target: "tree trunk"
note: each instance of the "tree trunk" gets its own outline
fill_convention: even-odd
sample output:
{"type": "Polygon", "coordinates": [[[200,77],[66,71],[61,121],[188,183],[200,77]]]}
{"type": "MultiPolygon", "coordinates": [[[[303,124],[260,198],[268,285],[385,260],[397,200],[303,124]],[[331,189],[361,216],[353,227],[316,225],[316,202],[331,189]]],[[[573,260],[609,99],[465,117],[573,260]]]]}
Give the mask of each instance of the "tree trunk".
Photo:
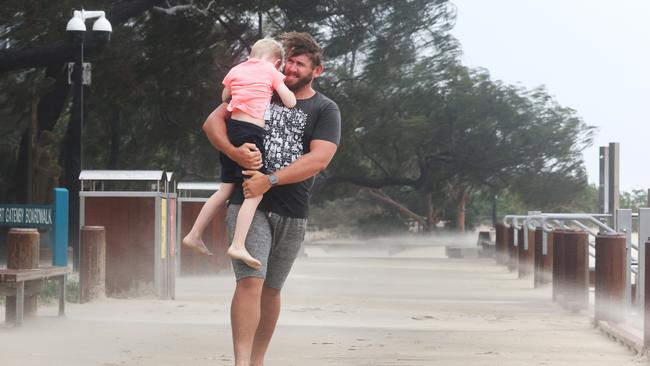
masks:
{"type": "Polygon", "coordinates": [[[120,133],[119,129],[120,123],[120,117],[119,110],[115,108],[109,122],[110,124],[109,128],[110,138],[110,147],[109,160],[108,165],[109,169],[113,170],[117,169],[118,165],[119,158],[120,144],[120,133]]]}
{"type": "Polygon", "coordinates": [[[416,221],[426,229],[427,224],[426,219],[419,215],[413,212],[403,205],[391,199],[387,194],[382,191],[377,189],[378,190],[369,190],[370,195],[375,198],[384,203],[387,204],[396,209],[408,217],[416,221]]]}
{"type": "Polygon", "coordinates": [[[31,200],[31,174],[32,132],[31,123],[30,126],[26,128],[22,136],[18,154],[18,158],[14,175],[12,189],[9,195],[14,197],[14,202],[24,204],[31,200]]]}
{"type": "Polygon", "coordinates": [[[40,154],[33,154],[38,148],[41,136],[43,131],[52,131],[64,107],[68,94],[70,88],[67,84],[67,77],[64,71],[64,64],[55,64],[47,67],[45,77],[56,79],[54,87],[52,91],[38,99],[38,104],[32,106],[31,120],[29,126],[25,131],[22,137],[18,155],[16,170],[13,181],[13,195],[15,202],[22,203],[32,203],[34,197],[40,195],[35,193],[33,186],[40,182],[33,182],[33,178],[40,154]]]}
{"type": "Polygon", "coordinates": [[[424,225],[424,230],[426,233],[430,233],[434,231],[437,220],[437,212],[434,210],[432,194],[430,192],[425,195],[427,210],[426,221],[426,225],[424,225]]]}
{"type": "Polygon", "coordinates": [[[465,232],[465,214],[466,202],[469,195],[469,189],[463,189],[459,197],[457,215],[457,228],[459,232],[465,232]]]}

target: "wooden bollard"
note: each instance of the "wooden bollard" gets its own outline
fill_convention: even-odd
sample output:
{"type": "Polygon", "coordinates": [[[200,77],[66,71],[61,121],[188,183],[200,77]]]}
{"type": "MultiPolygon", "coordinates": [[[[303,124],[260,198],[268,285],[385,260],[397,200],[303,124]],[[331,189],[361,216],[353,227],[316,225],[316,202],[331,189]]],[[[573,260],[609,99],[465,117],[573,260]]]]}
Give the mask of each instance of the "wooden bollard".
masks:
{"type": "Polygon", "coordinates": [[[95,298],[105,296],[106,253],[105,227],[101,226],[82,226],[80,233],[79,283],[79,290],[80,302],[87,302],[95,298]]]}
{"type": "Polygon", "coordinates": [[[588,304],[589,284],[589,251],[588,233],[581,231],[567,231],[564,233],[563,244],[564,248],[563,253],[564,258],[563,261],[564,265],[563,269],[564,301],[563,305],[568,308],[574,311],[578,311],[587,308],[588,304]]]}
{"type": "Polygon", "coordinates": [[[519,263],[518,267],[519,273],[519,278],[526,277],[533,273],[534,264],[535,242],[535,231],[530,229],[527,231],[528,241],[528,248],[525,247],[524,238],[526,234],[523,227],[518,231],[519,259],[519,263]]]}
{"type": "Polygon", "coordinates": [[[496,251],[496,255],[495,259],[497,264],[507,264],[507,252],[508,248],[507,237],[507,229],[504,224],[500,223],[495,223],[495,237],[496,251]]]}
{"type": "Polygon", "coordinates": [[[550,283],[552,276],[552,270],[553,236],[553,232],[546,232],[546,245],[547,249],[546,254],[543,253],[544,241],[544,230],[538,227],[535,231],[535,264],[534,283],[535,287],[550,283]]]}
{"type": "Polygon", "coordinates": [[[596,238],[596,258],[595,309],[595,321],[604,321],[621,322],[624,318],[624,313],[626,274],[626,235],[614,234],[612,235],[598,235],[596,238]]]}
{"type": "Polygon", "coordinates": [[[518,248],[515,244],[515,230],[512,226],[507,229],[508,251],[508,258],[507,265],[509,271],[512,272],[517,270],[518,262],[518,248]]]}
{"type": "Polygon", "coordinates": [[[553,235],[553,251],[552,256],[553,260],[552,275],[552,300],[557,303],[563,295],[564,276],[563,272],[564,268],[564,230],[554,230],[553,235]]]}
{"type": "MultiPolygon", "coordinates": [[[[9,230],[7,237],[7,269],[31,269],[38,268],[39,262],[39,248],[40,236],[37,229],[29,228],[13,228],[9,230]]],[[[32,316],[36,314],[37,310],[37,294],[40,284],[39,282],[27,282],[25,289],[23,311],[25,316],[32,316]]],[[[6,301],[5,312],[5,318],[7,322],[15,323],[16,319],[15,308],[16,310],[16,297],[8,296],[6,301]]]]}

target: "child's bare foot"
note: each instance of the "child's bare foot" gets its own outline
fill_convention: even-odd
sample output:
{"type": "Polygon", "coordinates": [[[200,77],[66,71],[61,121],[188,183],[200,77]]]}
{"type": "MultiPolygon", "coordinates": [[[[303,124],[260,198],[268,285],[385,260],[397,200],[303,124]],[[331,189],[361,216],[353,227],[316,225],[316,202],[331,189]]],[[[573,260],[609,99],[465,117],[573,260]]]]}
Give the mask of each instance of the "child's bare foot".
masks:
{"type": "Polygon", "coordinates": [[[245,263],[250,267],[254,269],[260,269],[262,265],[260,261],[254,258],[249,254],[245,248],[238,248],[233,245],[231,245],[227,251],[227,254],[230,258],[243,261],[245,263]]]}
{"type": "Polygon", "coordinates": [[[188,234],[183,238],[182,243],[197,252],[201,254],[211,256],[213,255],[207,248],[201,239],[202,238],[197,238],[193,237],[188,234]]]}

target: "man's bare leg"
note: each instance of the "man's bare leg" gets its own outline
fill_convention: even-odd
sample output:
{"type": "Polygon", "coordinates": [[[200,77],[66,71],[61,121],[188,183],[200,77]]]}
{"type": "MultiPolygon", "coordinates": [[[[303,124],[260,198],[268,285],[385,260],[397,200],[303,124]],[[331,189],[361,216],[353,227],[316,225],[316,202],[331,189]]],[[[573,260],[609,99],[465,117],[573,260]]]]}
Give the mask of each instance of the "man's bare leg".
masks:
{"type": "Polygon", "coordinates": [[[264,279],[254,277],[248,277],[242,279],[237,282],[231,305],[231,322],[235,361],[235,366],[249,366],[253,343],[260,319],[260,303],[264,279]]]}
{"type": "Polygon", "coordinates": [[[201,209],[193,226],[189,233],[183,238],[182,243],[185,245],[202,254],[208,255],[212,255],[205,245],[202,239],[203,233],[210,222],[219,210],[223,210],[226,206],[225,204],[234,189],[234,183],[222,183],[218,191],[213,194],[206,202],[201,209]]]}
{"type": "Polygon", "coordinates": [[[252,348],[250,366],[262,366],[264,362],[264,357],[269,345],[279,317],[281,305],[280,289],[275,289],[267,286],[263,286],[261,297],[259,324],[256,331],[252,348]]]}

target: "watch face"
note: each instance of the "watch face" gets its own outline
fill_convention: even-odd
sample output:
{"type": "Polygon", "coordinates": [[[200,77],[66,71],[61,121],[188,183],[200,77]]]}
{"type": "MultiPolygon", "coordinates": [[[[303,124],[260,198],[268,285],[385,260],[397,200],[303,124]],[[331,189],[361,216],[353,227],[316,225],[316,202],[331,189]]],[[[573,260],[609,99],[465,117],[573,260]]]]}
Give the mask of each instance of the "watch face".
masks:
{"type": "Polygon", "coordinates": [[[278,183],[278,179],[277,176],[273,175],[269,175],[269,180],[271,184],[271,185],[275,185],[278,183]]]}

